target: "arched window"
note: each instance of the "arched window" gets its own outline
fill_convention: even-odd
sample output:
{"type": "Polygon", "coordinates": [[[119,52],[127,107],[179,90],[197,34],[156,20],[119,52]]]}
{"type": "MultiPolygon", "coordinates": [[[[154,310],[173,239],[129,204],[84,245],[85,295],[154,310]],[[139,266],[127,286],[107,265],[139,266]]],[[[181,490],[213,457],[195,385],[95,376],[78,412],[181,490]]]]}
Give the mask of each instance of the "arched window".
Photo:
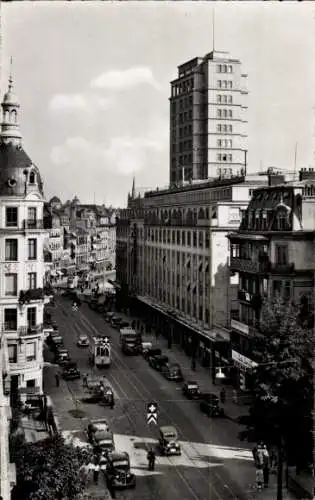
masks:
{"type": "Polygon", "coordinates": [[[10,121],[13,121],[15,124],[17,121],[17,112],[16,110],[12,110],[11,115],[12,120],[10,121]]]}
{"type": "Polygon", "coordinates": [[[31,184],[35,184],[36,180],[35,172],[33,171],[31,171],[29,177],[29,183],[31,184]]]}

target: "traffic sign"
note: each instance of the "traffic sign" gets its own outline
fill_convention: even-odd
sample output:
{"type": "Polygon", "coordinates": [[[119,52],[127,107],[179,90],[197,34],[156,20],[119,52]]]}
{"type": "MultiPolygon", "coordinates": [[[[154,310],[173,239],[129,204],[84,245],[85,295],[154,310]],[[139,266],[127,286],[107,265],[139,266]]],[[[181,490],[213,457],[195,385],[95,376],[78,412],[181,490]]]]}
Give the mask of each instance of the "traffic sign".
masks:
{"type": "Polygon", "coordinates": [[[147,409],[146,407],[147,413],[147,424],[152,424],[152,423],[156,425],[157,423],[157,412],[158,408],[157,403],[153,402],[151,402],[147,404],[147,409]]]}
{"type": "Polygon", "coordinates": [[[105,344],[109,343],[109,338],[108,337],[104,337],[104,342],[105,344]]]}

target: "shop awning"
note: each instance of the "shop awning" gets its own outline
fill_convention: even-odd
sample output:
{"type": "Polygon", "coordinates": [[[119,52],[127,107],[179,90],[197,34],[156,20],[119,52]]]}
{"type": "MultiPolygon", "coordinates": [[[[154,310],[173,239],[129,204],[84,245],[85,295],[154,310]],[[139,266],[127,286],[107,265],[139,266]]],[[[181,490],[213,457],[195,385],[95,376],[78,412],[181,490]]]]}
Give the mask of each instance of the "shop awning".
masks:
{"type": "Polygon", "coordinates": [[[268,241],[268,238],[262,235],[256,234],[246,233],[231,233],[226,236],[230,239],[237,240],[244,240],[263,241],[268,241]]]}

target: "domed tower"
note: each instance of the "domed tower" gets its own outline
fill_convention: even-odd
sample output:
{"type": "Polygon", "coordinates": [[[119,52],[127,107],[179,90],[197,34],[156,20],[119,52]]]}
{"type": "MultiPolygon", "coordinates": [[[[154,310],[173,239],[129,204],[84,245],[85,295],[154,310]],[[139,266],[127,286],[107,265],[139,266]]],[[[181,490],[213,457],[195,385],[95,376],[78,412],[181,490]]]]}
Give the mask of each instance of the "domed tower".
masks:
{"type": "Polygon", "coordinates": [[[43,342],[44,276],[43,245],[46,232],[43,228],[43,211],[44,203],[43,184],[39,171],[22,147],[22,138],[19,126],[19,103],[13,88],[12,74],[9,79],[8,91],[4,96],[2,104],[2,118],[0,137],[0,223],[1,232],[0,245],[1,251],[0,296],[1,335],[5,340],[8,348],[9,360],[9,371],[11,394],[20,389],[21,395],[28,390],[42,393],[43,342]]]}

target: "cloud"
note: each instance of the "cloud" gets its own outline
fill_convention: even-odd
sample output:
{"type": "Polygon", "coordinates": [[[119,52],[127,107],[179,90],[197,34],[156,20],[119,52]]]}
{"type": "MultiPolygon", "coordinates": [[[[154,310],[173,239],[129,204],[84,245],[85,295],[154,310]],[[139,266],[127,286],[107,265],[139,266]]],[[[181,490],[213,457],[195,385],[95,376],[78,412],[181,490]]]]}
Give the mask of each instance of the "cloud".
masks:
{"type": "Polygon", "coordinates": [[[54,146],[51,151],[51,161],[57,165],[69,165],[83,166],[87,164],[98,166],[102,171],[106,170],[118,174],[126,176],[143,169],[146,164],[150,165],[150,155],[164,151],[164,143],[149,137],[139,137],[135,138],[123,137],[115,137],[111,139],[108,146],[97,144],[82,137],[68,137],[64,145],[58,146],[54,146]]]}
{"type": "Polygon", "coordinates": [[[49,109],[53,112],[67,112],[78,111],[91,112],[95,111],[95,108],[102,109],[107,109],[111,106],[113,102],[112,98],[106,98],[91,94],[57,94],[53,96],[49,103],[49,109]]]}
{"type": "Polygon", "coordinates": [[[90,85],[92,88],[116,90],[120,90],[144,84],[150,85],[159,90],[160,86],[154,77],[150,68],[144,67],[136,67],[123,70],[113,70],[105,72],[100,75],[91,81],[90,85]]]}

